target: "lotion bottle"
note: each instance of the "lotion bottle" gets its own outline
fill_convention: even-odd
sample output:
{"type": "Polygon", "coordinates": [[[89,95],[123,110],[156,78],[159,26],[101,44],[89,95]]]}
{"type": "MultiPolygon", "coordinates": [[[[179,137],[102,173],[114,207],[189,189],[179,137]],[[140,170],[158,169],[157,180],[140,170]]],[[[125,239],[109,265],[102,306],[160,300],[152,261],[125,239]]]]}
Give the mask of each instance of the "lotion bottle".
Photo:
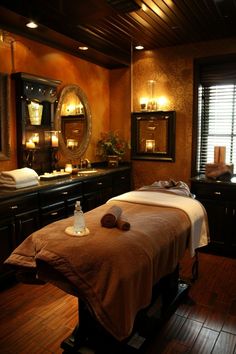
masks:
{"type": "Polygon", "coordinates": [[[76,201],[74,213],[74,232],[77,233],[84,233],[85,231],[85,223],[84,216],[80,203],[80,201],[76,201]]]}

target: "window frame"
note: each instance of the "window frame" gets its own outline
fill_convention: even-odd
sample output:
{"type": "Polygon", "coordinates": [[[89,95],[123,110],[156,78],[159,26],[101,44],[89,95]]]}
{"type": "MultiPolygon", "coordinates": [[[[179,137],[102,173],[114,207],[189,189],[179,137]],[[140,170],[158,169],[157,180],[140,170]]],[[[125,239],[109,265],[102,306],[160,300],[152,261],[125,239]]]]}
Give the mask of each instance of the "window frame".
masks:
{"type": "Polygon", "coordinates": [[[198,90],[200,85],[200,74],[201,68],[205,65],[224,63],[229,62],[236,61],[236,54],[230,54],[228,55],[224,55],[215,57],[210,57],[195,59],[193,63],[193,109],[192,132],[192,155],[191,176],[193,177],[199,174],[197,170],[197,164],[198,138],[199,140],[198,131],[199,108],[198,90]]]}

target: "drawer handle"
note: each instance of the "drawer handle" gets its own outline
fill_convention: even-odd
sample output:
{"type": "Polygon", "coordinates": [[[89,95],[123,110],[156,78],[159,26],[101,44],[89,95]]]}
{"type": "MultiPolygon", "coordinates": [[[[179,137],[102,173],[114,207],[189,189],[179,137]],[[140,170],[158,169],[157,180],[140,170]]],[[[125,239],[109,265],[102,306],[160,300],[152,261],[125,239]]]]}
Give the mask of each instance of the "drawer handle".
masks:
{"type": "Polygon", "coordinates": [[[98,182],[97,185],[102,185],[103,183],[102,182],[98,182]]]}
{"type": "Polygon", "coordinates": [[[58,212],[53,212],[49,215],[54,216],[58,215],[58,212]]]}
{"type": "Polygon", "coordinates": [[[125,178],[125,176],[122,176],[121,179],[124,180],[125,178]]]}
{"type": "Polygon", "coordinates": [[[69,193],[66,191],[61,193],[63,194],[61,195],[67,195],[69,193]]]}
{"type": "Polygon", "coordinates": [[[13,210],[18,209],[18,206],[16,205],[12,205],[14,206],[11,206],[12,211],[13,210]]]}
{"type": "Polygon", "coordinates": [[[214,192],[215,195],[221,195],[221,192],[214,192]]]}

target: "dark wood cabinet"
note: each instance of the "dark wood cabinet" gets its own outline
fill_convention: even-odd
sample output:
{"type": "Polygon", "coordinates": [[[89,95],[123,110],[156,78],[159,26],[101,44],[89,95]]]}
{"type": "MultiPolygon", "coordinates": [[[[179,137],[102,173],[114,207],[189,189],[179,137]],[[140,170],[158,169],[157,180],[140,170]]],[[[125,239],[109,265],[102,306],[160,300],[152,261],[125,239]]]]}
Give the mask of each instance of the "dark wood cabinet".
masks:
{"type": "Polygon", "coordinates": [[[112,190],[113,196],[116,196],[129,191],[131,190],[131,180],[130,171],[128,170],[122,170],[124,171],[116,172],[112,177],[112,190]]]}
{"type": "Polygon", "coordinates": [[[60,186],[56,185],[54,187],[50,187],[39,191],[39,195],[40,215],[41,226],[44,226],[50,223],[55,221],[69,216],[73,214],[75,204],[76,200],[82,201],[83,196],[82,191],[82,182],[78,181],[72,184],[60,186]]]}
{"type": "Polygon", "coordinates": [[[112,177],[109,173],[109,175],[101,176],[97,178],[92,178],[86,181],[84,181],[83,186],[84,195],[83,202],[83,210],[86,211],[90,210],[106,202],[112,195],[112,177]]]}
{"type": "Polygon", "coordinates": [[[5,278],[9,276],[13,272],[4,266],[3,262],[10,254],[14,248],[18,245],[28,236],[34,231],[40,227],[39,219],[38,196],[38,192],[33,192],[35,193],[31,193],[12,198],[7,198],[1,201],[0,206],[1,221],[0,222],[0,240],[1,244],[0,251],[0,282],[5,278]]]}
{"type": "Polygon", "coordinates": [[[191,182],[191,191],[196,195],[196,199],[200,201],[204,206],[207,212],[209,224],[210,236],[210,243],[206,248],[206,250],[222,255],[236,257],[236,187],[236,183],[219,181],[213,181],[202,178],[193,178],[191,182]]]}

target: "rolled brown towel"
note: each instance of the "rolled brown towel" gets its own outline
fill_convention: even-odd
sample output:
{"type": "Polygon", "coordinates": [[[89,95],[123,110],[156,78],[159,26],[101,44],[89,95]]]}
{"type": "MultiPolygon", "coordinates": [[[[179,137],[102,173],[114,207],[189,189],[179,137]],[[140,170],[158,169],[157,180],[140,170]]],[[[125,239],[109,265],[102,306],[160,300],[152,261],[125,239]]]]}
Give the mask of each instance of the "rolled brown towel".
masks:
{"type": "Polygon", "coordinates": [[[127,219],[123,216],[121,215],[117,220],[116,226],[118,226],[116,227],[124,231],[128,231],[130,228],[130,224],[127,219]]]}
{"type": "Polygon", "coordinates": [[[115,205],[112,205],[103,216],[101,219],[101,225],[104,227],[111,228],[116,226],[117,220],[120,216],[122,212],[122,209],[119,207],[115,205]]]}

